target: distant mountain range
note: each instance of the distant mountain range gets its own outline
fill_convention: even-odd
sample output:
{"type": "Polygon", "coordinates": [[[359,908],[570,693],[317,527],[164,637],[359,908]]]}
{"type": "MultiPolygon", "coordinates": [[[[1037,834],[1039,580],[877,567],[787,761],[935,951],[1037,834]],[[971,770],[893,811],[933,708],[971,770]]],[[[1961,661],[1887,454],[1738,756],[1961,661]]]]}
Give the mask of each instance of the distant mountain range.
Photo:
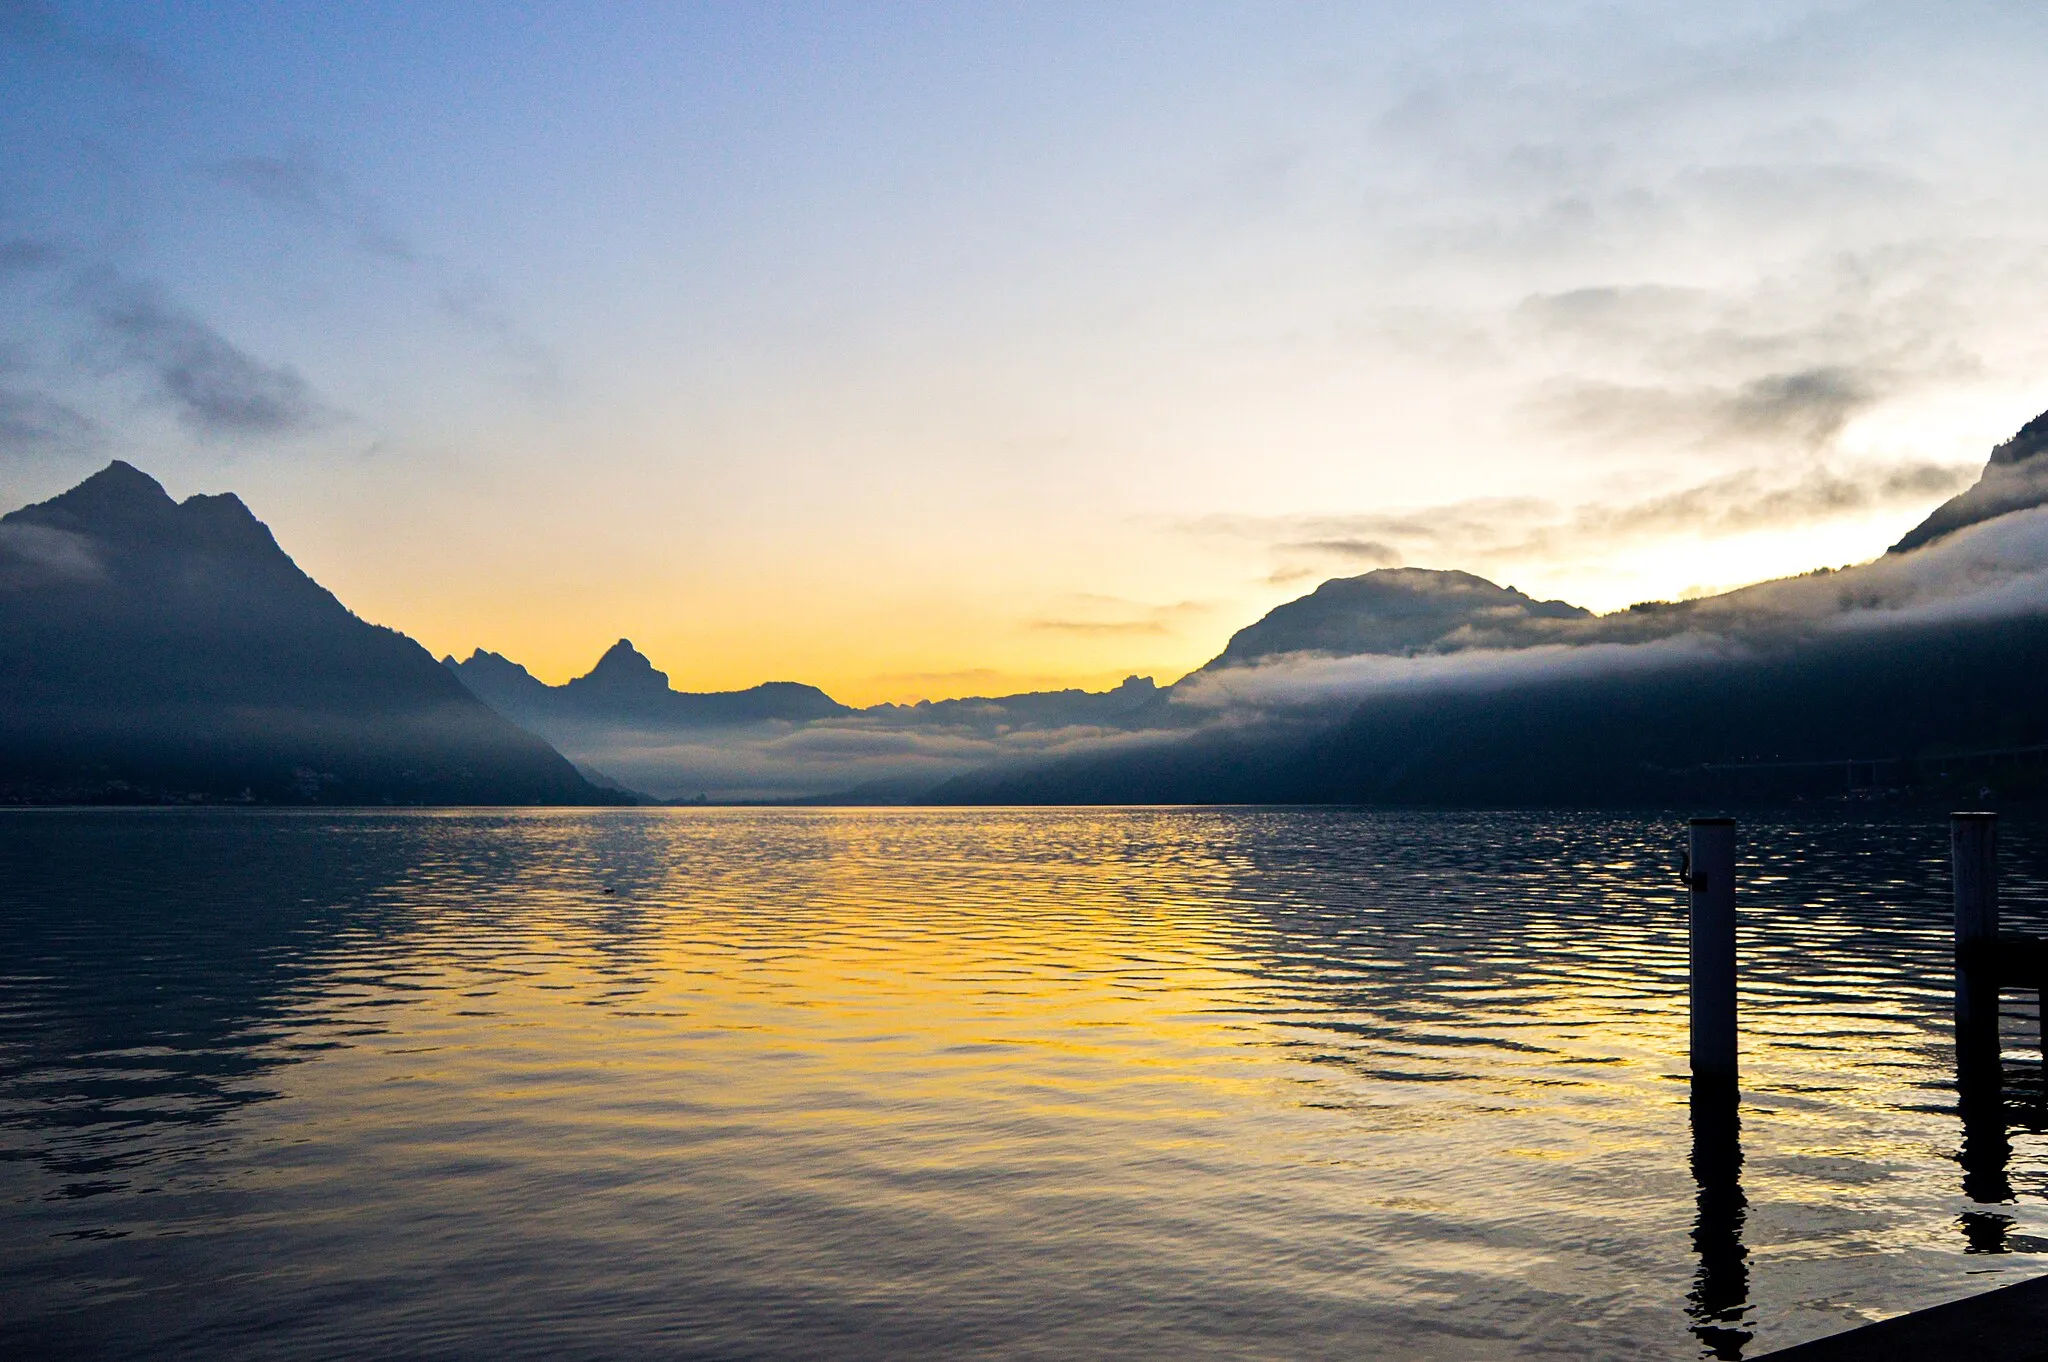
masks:
{"type": "Polygon", "coordinates": [[[779,720],[799,723],[854,712],[811,685],[789,682],[771,682],[732,692],[679,692],[672,689],[668,678],[623,638],[604,653],[590,673],[553,687],[532,676],[524,667],[496,653],[476,649],[465,662],[447,656],[442,662],[474,693],[498,711],[537,732],[587,725],[632,725],[655,731],[727,727],[779,720]]]}
{"type": "Polygon", "coordinates": [[[663,798],[792,799],[898,802],[916,797],[946,778],[1009,755],[1177,719],[1150,678],[1132,677],[1108,692],[1067,690],[851,708],[813,686],[775,681],[731,692],[680,692],[627,640],[619,640],[586,675],[552,687],[501,654],[478,649],[465,661],[445,657],[442,663],[487,704],[569,754],[590,777],[663,798]]]}
{"type": "Polygon", "coordinates": [[[497,652],[435,662],[409,638],[359,620],[300,570],[234,496],[170,499],[152,479],[119,461],[63,495],[0,520],[0,799],[602,804],[651,797],[837,802],[1329,802],[1472,804],[1739,802],[1906,789],[2048,793],[2048,708],[2037,696],[2048,667],[2048,414],[1996,449],[1977,485],[1939,507],[1880,560],[1683,602],[1649,602],[1604,616],[1457,572],[1398,567],[1327,582],[1239,631],[1214,660],[1166,688],[1137,676],[1106,692],[1067,690],[852,709],[812,686],[783,680],[732,692],[684,693],[623,639],[585,675],[552,687],[497,652]]]}
{"type": "Polygon", "coordinates": [[[264,526],[232,494],[175,501],[149,476],[118,460],[61,496],[0,518],[0,800],[19,802],[190,801],[482,804],[616,803],[621,796],[592,786],[561,755],[479,702],[410,638],[359,619],[297,567],[264,526]]]}

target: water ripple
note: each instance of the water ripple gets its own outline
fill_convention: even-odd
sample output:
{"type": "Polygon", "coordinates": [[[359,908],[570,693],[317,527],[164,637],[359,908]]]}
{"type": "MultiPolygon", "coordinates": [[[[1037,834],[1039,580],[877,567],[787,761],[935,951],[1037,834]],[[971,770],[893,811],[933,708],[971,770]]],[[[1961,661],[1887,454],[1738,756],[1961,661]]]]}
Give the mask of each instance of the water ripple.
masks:
{"type": "MultiPolygon", "coordinates": [[[[0,1334],[25,1347],[84,1356],[449,1357],[1234,1356],[1434,1358],[1739,1356],[2029,1274],[2048,1241],[2048,1145],[2032,995],[2010,1002],[2005,1118],[1964,1138],[1951,1077],[1945,828],[1922,816],[1748,820],[1741,952],[1745,1103],[1738,1115],[1688,1106],[1683,905],[1669,865],[1683,828],[1664,816],[1380,814],[1339,810],[47,812],[0,815],[0,1334]]],[[[2044,845],[2025,823],[2005,831],[2012,926],[2042,930],[2044,845]]]]}

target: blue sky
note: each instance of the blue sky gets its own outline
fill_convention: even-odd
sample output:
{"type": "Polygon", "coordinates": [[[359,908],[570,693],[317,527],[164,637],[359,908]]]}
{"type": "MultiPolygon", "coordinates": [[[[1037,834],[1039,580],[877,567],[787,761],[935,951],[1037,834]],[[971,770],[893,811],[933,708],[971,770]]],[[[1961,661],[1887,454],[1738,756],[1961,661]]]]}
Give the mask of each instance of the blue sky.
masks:
{"type": "Polygon", "coordinates": [[[626,634],[686,686],[810,679],[852,699],[908,698],[1180,672],[1214,654],[1232,629],[1324,578],[1397,562],[1466,569],[1603,608],[1876,555],[2048,399],[2041,316],[2048,305],[2048,17],[2023,5],[1082,6],[0,4],[0,500],[47,496],[115,456],[153,471],[175,492],[240,490],[307,567],[360,611],[442,650],[499,649],[560,680],[626,634]]]}

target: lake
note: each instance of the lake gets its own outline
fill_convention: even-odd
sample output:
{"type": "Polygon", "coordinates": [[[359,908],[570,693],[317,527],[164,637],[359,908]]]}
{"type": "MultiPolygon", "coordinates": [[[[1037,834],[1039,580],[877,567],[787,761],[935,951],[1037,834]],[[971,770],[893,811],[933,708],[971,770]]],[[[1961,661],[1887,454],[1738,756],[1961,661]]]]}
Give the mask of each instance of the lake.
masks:
{"type": "MultiPolygon", "coordinates": [[[[315,1358],[828,1357],[1696,1358],[1754,1354],[2048,1270],[2048,1160],[2032,993],[2009,999],[2004,1113],[1964,1135],[1953,1074],[1946,821],[1935,814],[1835,811],[1745,819],[1742,829],[1743,1105],[1694,1109],[1686,1076],[1685,911],[1673,864],[1684,822],[1667,814],[1439,814],[1222,808],[1081,810],[25,811],[0,813],[0,1331],[16,1355],[315,1358]]],[[[2006,820],[2006,922],[2040,931],[2048,842],[2028,819],[2006,820]]]]}

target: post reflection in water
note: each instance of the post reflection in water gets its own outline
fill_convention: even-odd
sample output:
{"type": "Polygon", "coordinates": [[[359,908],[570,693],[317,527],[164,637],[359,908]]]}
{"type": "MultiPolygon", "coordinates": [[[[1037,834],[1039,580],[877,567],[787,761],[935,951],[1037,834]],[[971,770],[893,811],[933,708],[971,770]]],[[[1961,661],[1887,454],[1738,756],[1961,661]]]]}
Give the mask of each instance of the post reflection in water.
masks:
{"type": "MultiPolygon", "coordinates": [[[[1995,983],[1988,978],[1996,963],[1959,965],[1959,996],[1975,991],[1988,994],[1993,1002],[1973,1020],[1959,1006],[1956,1042],[1956,1077],[1961,1136],[1957,1159],[1963,1170],[1962,1191],[1971,1201],[1984,1206],[2011,1204],[2015,1195],[2008,1171],[2012,1150],[2008,1129],[1995,983]]],[[[1968,1253],[2002,1254],[2010,1251],[2008,1239],[2014,1223],[2013,1216],[1994,1211],[1969,1211],[1957,1218],[1968,1253]]]]}
{"type": "Polygon", "coordinates": [[[1754,1334],[1749,1324],[1749,1286],[1748,1253],[1742,1238],[1748,1203],[1741,1185],[1742,1152],[1740,1137],[1739,1093],[1733,1081],[1695,1078],[1691,1090],[1692,1170],[1697,1186],[1697,1210],[1692,1240],[1699,1264],[1687,1302],[1692,1334],[1702,1343],[1705,1357],[1739,1360],[1754,1334]]]}

